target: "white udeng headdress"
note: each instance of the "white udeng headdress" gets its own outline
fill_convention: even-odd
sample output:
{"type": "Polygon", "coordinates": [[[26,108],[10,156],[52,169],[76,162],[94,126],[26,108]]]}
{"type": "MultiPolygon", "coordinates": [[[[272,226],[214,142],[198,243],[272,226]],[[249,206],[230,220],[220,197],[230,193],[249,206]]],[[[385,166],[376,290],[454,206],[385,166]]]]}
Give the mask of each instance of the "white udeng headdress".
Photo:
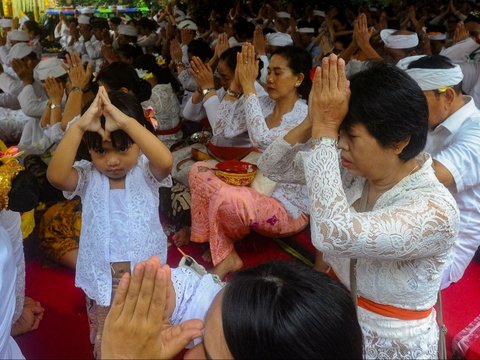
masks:
{"type": "Polygon", "coordinates": [[[423,91],[435,90],[450,86],[454,86],[460,83],[463,79],[463,74],[459,65],[455,63],[454,67],[447,69],[438,69],[416,68],[407,69],[410,63],[424,57],[424,55],[418,55],[404,58],[397,63],[397,67],[402,69],[410,76],[414,79],[422,90],[423,91]]]}
{"type": "Polygon", "coordinates": [[[418,35],[416,33],[405,35],[396,35],[392,34],[399,30],[389,29],[385,29],[380,32],[380,36],[386,47],[393,49],[408,49],[416,47],[419,43],[418,35]]]}

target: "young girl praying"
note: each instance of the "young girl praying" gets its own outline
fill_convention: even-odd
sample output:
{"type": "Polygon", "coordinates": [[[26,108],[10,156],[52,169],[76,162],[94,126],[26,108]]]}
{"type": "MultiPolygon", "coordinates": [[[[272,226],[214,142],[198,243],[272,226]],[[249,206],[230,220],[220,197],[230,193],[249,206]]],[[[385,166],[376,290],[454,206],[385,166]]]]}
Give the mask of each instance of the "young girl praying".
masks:
{"type": "Polygon", "coordinates": [[[106,92],[105,88],[100,86],[98,93],[88,109],[78,120],[69,127],[54,154],[48,167],[47,176],[52,185],[63,191],[66,198],[70,199],[77,195],[81,197],[83,210],[79,252],[76,270],[76,286],[85,290],[91,331],[90,337],[95,346],[95,356],[99,358],[103,323],[109,309],[116,280],[126,271],[130,271],[134,264],[156,254],[166,264],[167,240],[160,223],[158,211],[159,201],[158,191],[160,186],[171,186],[170,172],[172,165],[172,156],[167,147],[152,133],[153,127],[145,118],[142,108],[135,96],[119,91],[106,92]],[[90,160],[74,161],[82,141],[86,146],[90,160]]]}

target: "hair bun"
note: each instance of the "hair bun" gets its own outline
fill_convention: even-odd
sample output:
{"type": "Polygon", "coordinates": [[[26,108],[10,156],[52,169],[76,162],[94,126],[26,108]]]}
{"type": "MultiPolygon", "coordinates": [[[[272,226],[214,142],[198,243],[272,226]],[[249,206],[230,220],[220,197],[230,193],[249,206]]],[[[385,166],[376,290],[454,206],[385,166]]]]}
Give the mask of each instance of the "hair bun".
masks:
{"type": "Polygon", "coordinates": [[[138,88],[136,93],[137,99],[141,102],[143,102],[149,100],[151,96],[152,90],[150,83],[149,82],[141,78],[138,84],[138,88]]]}
{"type": "Polygon", "coordinates": [[[8,209],[17,212],[24,212],[29,211],[36,207],[39,201],[39,194],[40,190],[38,182],[35,176],[28,171],[22,170],[12,181],[12,185],[9,194],[9,200],[8,209]]]}

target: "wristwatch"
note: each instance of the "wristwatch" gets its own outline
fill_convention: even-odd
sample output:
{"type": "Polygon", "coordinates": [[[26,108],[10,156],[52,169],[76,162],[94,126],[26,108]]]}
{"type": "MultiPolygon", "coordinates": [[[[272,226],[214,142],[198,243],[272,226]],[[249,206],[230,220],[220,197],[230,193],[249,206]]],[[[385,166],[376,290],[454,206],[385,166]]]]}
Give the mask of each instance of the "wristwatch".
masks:
{"type": "Polygon", "coordinates": [[[205,96],[211,92],[211,91],[215,91],[215,88],[208,88],[206,89],[202,89],[202,91],[201,91],[203,95],[204,96],[205,96]]]}
{"type": "Polygon", "coordinates": [[[60,104],[56,104],[52,103],[50,106],[51,111],[52,110],[56,108],[61,108],[61,105],[60,104]]]}

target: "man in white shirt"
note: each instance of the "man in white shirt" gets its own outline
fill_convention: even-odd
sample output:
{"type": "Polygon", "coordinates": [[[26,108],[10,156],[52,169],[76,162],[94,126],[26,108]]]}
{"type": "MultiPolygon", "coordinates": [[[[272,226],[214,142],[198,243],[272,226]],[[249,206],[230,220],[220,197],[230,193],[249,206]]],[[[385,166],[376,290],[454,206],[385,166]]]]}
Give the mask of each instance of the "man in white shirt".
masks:
{"type": "Polygon", "coordinates": [[[442,289],[459,280],[473,257],[480,243],[480,163],[478,159],[480,152],[480,110],[476,107],[472,97],[462,95],[461,91],[463,75],[459,66],[452,63],[448,58],[438,55],[430,56],[417,56],[404,59],[397,65],[405,70],[411,77],[415,79],[426,96],[429,109],[429,132],[425,151],[431,153],[435,172],[439,180],[450,190],[456,201],[460,211],[460,225],[459,234],[451,255],[442,276],[442,289]]]}
{"type": "Polygon", "coordinates": [[[462,85],[462,90],[466,93],[473,97],[477,107],[480,107],[480,82],[478,81],[480,76],[480,65],[478,53],[480,49],[480,18],[468,17],[465,21],[465,25],[462,23],[458,24],[456,32],[463,32],[465,29],[469,31],[471,36],[457,43],[452,46],[442,50],[440,54],[450,58],[454,63],[459,64],[464,75],[464,79],[462,85]]]}
{"type": "Polygon", "coordinates": [[[2,227],[0,227],[0,297],[2,300],[0,303],[0,358],[5,359],[25,359],[15,340],[11,336],[12,321],[15,309],[15,283],[16,273],[15,258],[7,231],[2,227]]]}
{"type": "Polygon", "coordinates": [[[18,95],[18,98],[21,108],[25,115],[40,118],[46,105],[48,99],[41,83],[35,80],[33,75],[34,69],[40,61],[35,53],[33,48],[24,43],[18,43],[11,48],[10,55],[13,69],[14,69],[18,77],[23,83],[23,88],[18,95]]]}

